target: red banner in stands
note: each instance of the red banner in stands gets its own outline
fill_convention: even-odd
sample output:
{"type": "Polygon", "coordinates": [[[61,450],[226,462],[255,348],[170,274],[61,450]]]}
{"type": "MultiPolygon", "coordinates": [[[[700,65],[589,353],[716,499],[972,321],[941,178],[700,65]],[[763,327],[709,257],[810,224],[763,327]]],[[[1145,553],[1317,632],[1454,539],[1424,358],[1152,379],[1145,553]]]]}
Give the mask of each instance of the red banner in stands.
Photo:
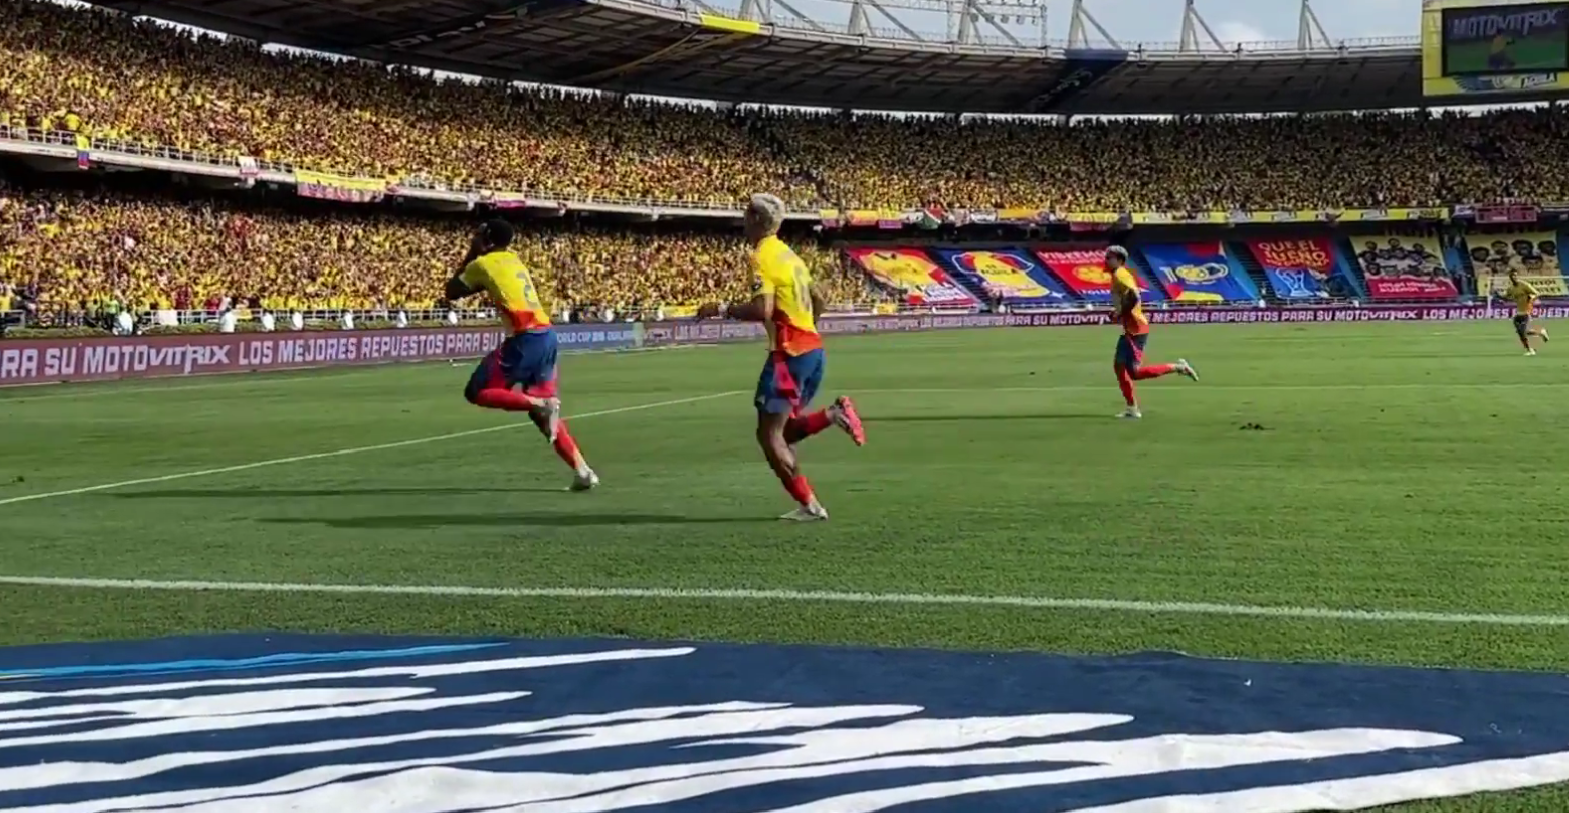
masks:
{"type": "Polygon", "coordinates": [[[1369,294],[1374,299],[1437,300],[1458,298],[1458,291],[1445,262],[1438,252],[1442,250],[1437,237],[1409,237],[1392,235],[1383,237],[1357,238],[1358,258],[1369,294]]]}
{"type": "MultiPolygon", "coordinates": [[[[1074,250],[1070,251],[1035,251],[1036,256],[1072,291],[1083,299],[1095,301],[1110,301],[1111,276],[1104,268],[1104,250],[1074,250]]],[[[1148,287],[1139,275],[1135,274],[1141,292],[1148,292],[1148,287]]]]}

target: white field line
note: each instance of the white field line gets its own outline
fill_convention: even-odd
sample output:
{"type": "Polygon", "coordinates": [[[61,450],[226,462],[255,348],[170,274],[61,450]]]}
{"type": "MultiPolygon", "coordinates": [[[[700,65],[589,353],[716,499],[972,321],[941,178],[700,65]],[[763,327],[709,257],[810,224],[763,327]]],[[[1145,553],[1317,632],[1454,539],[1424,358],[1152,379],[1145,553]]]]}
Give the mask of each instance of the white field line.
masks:
{"type": "Polygon", "coordinates": [[[423,585],[374,585],[2,576],[0,585],[143,591],[358,595],[398,595],[497,598],[628,599],[828,603],[918,606],[968,606],[1293,619],[1374,622],[1420,622],[1459,625],[1569,627],[1569,615],[1540,615],[1344,609],[1264,605],[989,595],[854,592],[748,589],[609,588],[577,587],[490,587],[423,585]]]}
{"type": "MultiPolygon", "coordinates": [[[[101,484],[79,488],[25,495],[0,499],[0,506],[178,480],[202,477],[357,454],[412,446],[514,429],[533,424],[520,422],[387,443],[342,449],[326,452],[258,461],[230,466],[101,484]]],[[[742,394],[741,389],[724,392],[589,412],[568,416],[569,419],[580,419],[620,414],[712,400],[742,394]]]]}

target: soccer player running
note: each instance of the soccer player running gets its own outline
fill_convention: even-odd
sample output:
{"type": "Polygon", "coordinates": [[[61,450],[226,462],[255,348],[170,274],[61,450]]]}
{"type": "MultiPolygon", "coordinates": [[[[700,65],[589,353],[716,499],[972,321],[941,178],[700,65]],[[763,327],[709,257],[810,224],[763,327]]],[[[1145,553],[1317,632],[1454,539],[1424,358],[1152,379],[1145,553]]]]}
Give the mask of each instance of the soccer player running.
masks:
{"type": "Polygon", "coordinates": [[[484,291],[513,334],[476,366],[463,394],[470,403],[487,408],[526,413],[554,447],[557,455],[576,472],[570,490],[586,491],[598,486],[599,479],[586,461],[561,417],[557,385],[558,343],[547,311],[540,301],[528,267],[509,248],[514,236],[513,226],[501,219],[486,222],[475,234],[460,270],[446,284],[445,297],[453,302],[484,291]]]}
{"type": "Polygon", "coordinates": [[[769,351],[754,397],[758,418],[756,436],[770,467],[799,507],[779,519],[801,522],[827,520],[828,514],[800,469],[794,445],[835,425],[846,431],[859,447],[867,439],[852,399],[840,396],[830,407],[808,414],[801,413],[812,401],[824,378],[825,353],[815,320],[823,309],[823,300],[813,288],[811,274],[801,259],[776,235],[786,215],[782,200],[771,194],[753,195],[743,217],[746,240],[752,245],[751,258],[757,277],[757,292],[749,302],[706,306],[703,313],[764,323],[769,351]]]}
{"type": "Polygon", "coordinates": [[[1511,270],[1508,276],[1509,286],[1504,294],[1515,303],[1517,311],[1513,319],[1514,328],[1527,356],[1533,356],[1537,354],[1531,343],[1531,337],[1538,337],[1544,342],[1550,340],[1547,331],[1542,328],[1535,328],[1531,326],[1534,308],[1539,298],[1539,292],[1529,283],[1520,278],[1518,271],[1511,270]]]}
{"type": "Polygon", "coordinates": [[[1197,382],[1198,376],[1193,366],[1184,359],[1179,359],[1175,364],[1143,365],[1143,355],[1151,325],[1143,310],[1137,282],[1126,265],[1128,257],[1126,249],[1115,244],[1105,249],[1104,268],[1112,277],[1113,320],[1121,326],[1122,334],[1119,338],[1114,359],[1114,370],[1127,407],[1118,417],[1138,420],[1142,415],[1136,396],[1134,382],[1161,377],[1177,373],[1197,382]]]}

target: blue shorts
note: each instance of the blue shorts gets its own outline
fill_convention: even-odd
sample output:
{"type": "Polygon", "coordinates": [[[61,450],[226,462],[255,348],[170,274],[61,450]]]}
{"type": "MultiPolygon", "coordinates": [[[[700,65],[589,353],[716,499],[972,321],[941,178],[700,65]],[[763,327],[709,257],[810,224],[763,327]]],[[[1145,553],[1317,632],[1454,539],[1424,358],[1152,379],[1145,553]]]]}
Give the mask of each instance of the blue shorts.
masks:
{"type": "Polygon", "coordinates": [[[1125,334],[1119,337],[1114,360],[1115,364],[1127,370],[1130,374],[1138,371],[1143,359],[1144,349],[1148,339],[1148,333],[1131,336],[1125,334]]]}
{"type": "Polygon", "coordinates": [[[824,376],[826,352],[820,348],[793,357],[779,351],[770,354],[761,374],[754,399],[758,412],[770,414],[792,414],[809,405],[816,395],[824,376]]]}
{"type": "Polygon", "coordinates": [[[556,397],[557,393],[557,370],[558,342],[553,330],[523,332],[512,336],[480,362],[473,372],[465,390],[465,397],[472,403],[481,389],[494,388],[508,388],[521,385],[525,394],[542,398],[556,397]]]}

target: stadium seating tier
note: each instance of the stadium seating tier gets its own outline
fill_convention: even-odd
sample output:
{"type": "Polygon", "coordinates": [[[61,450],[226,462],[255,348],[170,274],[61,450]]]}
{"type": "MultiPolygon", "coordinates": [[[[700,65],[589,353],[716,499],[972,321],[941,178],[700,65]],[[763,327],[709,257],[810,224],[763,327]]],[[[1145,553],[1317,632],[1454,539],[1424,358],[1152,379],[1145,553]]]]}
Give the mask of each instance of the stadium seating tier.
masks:
{"type": "MultiPolygon", "coordinates": [[[[271,49],[111,13],[31,0],[0,0],[0,126],[118,139],[364,177],[406,179],[597,200],[654,200],[735,207],[754,191],[774,191],[795,207],[894,208],[930,204],[957,207],[1035,207],[1060,211],[1204,210],[1430,206],[1506,199],[1569,200],[1569,167],[1556,157],[1569,132],[1569,113],[1561,108],[1499,110],[1480,115],[1392,114],[1084,122],[867,116],[676,105],[434,77],[422,71],[271,49]]],[[[135,307],[203,303],[225,295],[309,307],[428,306],[463,242],[464,222],[339,208],[325,214],[96,192],[13,190],[0,206],[0,285],[22,286],[43,303],[74,306],[113,298],[135,307]]],[[[743,295],[748,281],[737,234],[566,227],[528,231],[519,250],[547,276],[547,288],[562,305],[631,308],[743,295]]],[[[842,301],[864,297],[863,283],[810,240],[796,241],[842,301]]]]}

